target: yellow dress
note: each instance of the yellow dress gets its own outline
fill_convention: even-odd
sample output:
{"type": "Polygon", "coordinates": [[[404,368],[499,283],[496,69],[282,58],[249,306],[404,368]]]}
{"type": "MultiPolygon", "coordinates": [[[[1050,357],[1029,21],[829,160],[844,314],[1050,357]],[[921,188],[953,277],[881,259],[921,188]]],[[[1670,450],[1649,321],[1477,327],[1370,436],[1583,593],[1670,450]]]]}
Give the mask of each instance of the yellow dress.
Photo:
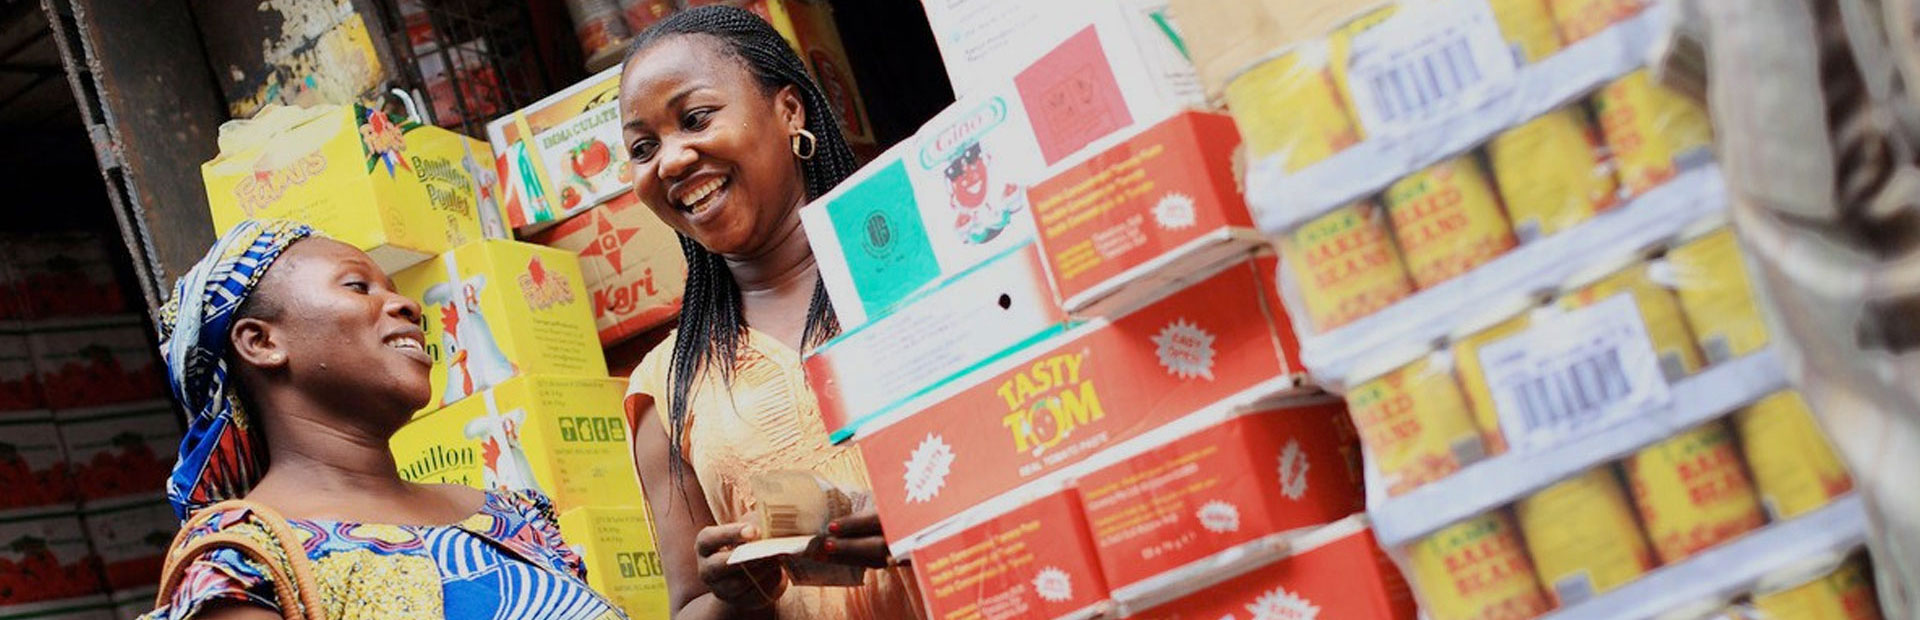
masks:
{"type": "MultiPolygon", "coordinates": [[[[683,451],[705,494],[705,499],[718,524],[733,523],[756,507],[746,481],[755,473],[776,470],[808,470],[846,489],[870,489],[866,468],[856,448],[832,446],[803,371],[799,353],[772,337],[748,327],[741,341],[730,386],[713,373],[703,374],[690,391],[683,451]]],[[[790,586],[776,605],[781,618],[903,619],[920,617],[911,573],[905,568],[868,571],[866,585],[857,588],[790,586]]],[[[654,400],[663,429],[667,423],[668,372],[677,332],[652,350],[631,375],[627,396],[646,395],[654,400]]],[[[639,411],[629,405],[628,418],[631,427],[639,411]]]]}

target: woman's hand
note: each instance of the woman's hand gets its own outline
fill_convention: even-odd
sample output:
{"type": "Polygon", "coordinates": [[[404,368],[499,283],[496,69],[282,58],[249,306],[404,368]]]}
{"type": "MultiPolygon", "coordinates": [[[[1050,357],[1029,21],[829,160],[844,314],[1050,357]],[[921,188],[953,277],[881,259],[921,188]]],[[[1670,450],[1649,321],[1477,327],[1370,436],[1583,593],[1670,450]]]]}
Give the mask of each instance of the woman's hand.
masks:
{"type": "Polygon", "coordinates": [[[886,543],[877,511],[869,507],[853,514],[830,522],[827,534],[819,545],[817,556],[821,561],[871,568],[883,568],[889,565],[890,552],[886,543]]]}
{"type": "Polygon", "coordinates": [[[735,564],[728,564],[732,550],[739,545],[759,539],[760,533],[752,523],[757,521],[750,516],[741,522],[701,528],[696,537],[695,545],[699,560],[699,575],[713,596],[733,607],[750,610],[767,608],[780,598],[785,586],[784,573],[776,557],[735,564]]]}

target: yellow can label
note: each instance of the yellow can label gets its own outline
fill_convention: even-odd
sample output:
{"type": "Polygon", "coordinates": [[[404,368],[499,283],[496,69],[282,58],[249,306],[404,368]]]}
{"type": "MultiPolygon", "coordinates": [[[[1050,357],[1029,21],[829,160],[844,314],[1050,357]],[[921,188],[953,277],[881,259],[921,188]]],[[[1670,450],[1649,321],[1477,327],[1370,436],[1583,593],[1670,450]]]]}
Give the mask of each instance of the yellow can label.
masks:
{"type": "Polygon", "coordinates": [[[1457,340],[1451,345],[1455,366],[1455,371],[1470,408],[1474,422],[1481,432],[1488,455],[1504,453],[1508,446],[1500,425],[1494,397],[1479,356],[1480,349],[1489,344],[1523,332],[1531,322],[1527,315],[1523,313],[1493,326],[1457,340]]]}
{"type": "Polygon", "coordinates": [[[644,507],[601,508],[575,508],[560,515],[558,525],[566,542],[578,551],[587,569],[587,585],[624,611],[631,620],[667,620],[670,616],[670,605],[662,562],[656,548],[648,512],[644,507]]]}
{"type": "Polygon", "coordinates": [[[1618,189],[1611,166],[1601,158],[1598,141],[1582,110],[1576,107],[1554,111],[1498,135],[1487,147],[1489,159],[1516,236],[1523,243],[1567,229],[1614,205],[1618,189]]]}
{"type": "Polygon", "coordinates": [[[1469,157],[1460,157],[1433,166],[1402,179],[1387,188],[1384,197],[1395,238],[1416,286],[1428,288],[1462,274],[1489,261],[1514,247],[1516,241],[1490,183],[1478,163],[1469,157]]]}
{"type": "Polygon", "coordinates": [[[1670,250],[1665,258],[1674,275],[1676,295],[1699,346],[1709,364],[1752,353],[1766,346],[1769,340],[1768,328],[1755,302],[1753,290],[1743,263],[1741,249],[1731,228],[1722,228],[1670,250]]]}
{"type": "Polygon", "coordinates": [[[1673,563],[1765,524],[1765,517],[1746,474],[1731,433],[1722,422],[1713,422],[1666,439],[1630,456],[1623,462],[1637,506],[1655,550],[1663,563],[1673,563]]]}
{"type": "Polygon", "coordinates": [[[1479,516],[1448,527],[1414,543],[1407,552],[1423,609],[1435,620],[1481,620],[1533,618],[1550,610],[1551,606],[1540,585],[1510,516],[1504,510],[1479,516]]]}
{"type": "Polygon", "coordinates": [[[1629,196],[1637,196],[1671,179],[1686,161],[1708,155],[1712,140],[1711,127],[1704,111],[1696,103],[1682,95],[1654,84],[1647,70],[1641,69],[1609,84],[1596,94],[1593,101],[1605,141],[1614,155],[1620,179],[1629,196]]]}
{"type": "Polygon", "coordinates": [[[1278,245],[1316,330],[1327,331],[1374,313],[1409,295],[1413,290],[1404,266],[1375,207],[1366,203],[1356,203],[1335,210],[1308,222],[1281,238],[1278,245]]]}
{"type": "Polygon", "coordinates": [[[1634,16],[1646,5],[1645,0],[1548,0],[1553,17],[1563,41],[1569,44],[1577,42],[1602,31],[1614,24],[1634,16]]]}
{"type": "Polygon", "coordinates": [[[1559,303],[1565,309],[1575,309],[1593,305],[1619,294],[1633,295],[1665,377],[1672,382],[1701,370],[1702,361],[1676,301],[1668,289],[1659,285],[1649,276],[1647,263],[1637,263],[1587,287],[1562,296],[1559,303]]]}
{"type": "Polygon", "coordinates": [[[1515,515],[1541,581],[1558,607],[1578,603],[1638,578],[1656,565],[1627,497],[1611,467],[1600,467],[1556,484],[1515,503],[1515,515]]]}
{"type": "Polygon", "coordinates": [[[1251,158],[1279,156],[1287,173],[1295,171],[1325,159],[1357,143],[1359,135],[1345,105],[1336,91],[1326,61],[1324,41],[1262,63],[1231,81],[1225,89],[1224,95],[1251,158]]]}
{"type": "Polygon", "coordinates": [[[1838,458],[1805,402],[1796,391],[1782,391],[1759,401],[1736,414],[1733,421],[1763,505],[1774,519],[1790,519],[1821,507],[1852,490],[1853,482],[1846,468],[1838,458]]]}
{"type": "Polygon", "coordinates": [[[1770,620],[1880,620],[1881,615],[1870,574],[1859,557],[1855,557],[1843,563],[1832,572],[1801,585],[1779,591],[1756,593],[1753,598],[1753,605],[1758,617],[1770,620]]]}
{"type": "Polygon", "coordinates": [[[1557,28],[1545,0],[1488,0],[1504,37],[1515,53],[1516,58],[1525,63],[1533,63],[1552,55],[1560,50],[1561,43],[1557,28]]]}
{"type": "Polygon", "coordinates": [[[1424,357],[1352,388],[1346,397],[1363,444],[1388,486],[1388,495],[1398,495],[1449,474],[1485,456],[1478,429],[1474,426],[1452,375],[1434,368],[1428,357],[1424,357]]]}

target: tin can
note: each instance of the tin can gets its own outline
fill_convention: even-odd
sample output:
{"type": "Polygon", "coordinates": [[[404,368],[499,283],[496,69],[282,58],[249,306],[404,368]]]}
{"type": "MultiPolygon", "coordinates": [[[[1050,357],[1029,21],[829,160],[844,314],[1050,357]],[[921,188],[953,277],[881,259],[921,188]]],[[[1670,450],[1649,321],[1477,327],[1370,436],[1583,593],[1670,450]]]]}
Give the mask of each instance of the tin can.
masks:
{"type": "Polygon", "coordinates": [[[1549,6],[1562,40],[1567,44],[1571,44],[1603,31],[1614,24],[1632,17],[1646,6],[1645,0],[1548,0],[1549,6]]]}
{"type": "Polygon", "coordinates": [[[1752,601],[1757,617],[1771,620],[1879,620],[1881,616],[1871,576],[1860,555],[1845,559],[1835,553],[1813,558],[1764,577],[1756,586],[1752,601]]]}
{"type": "Polygon", "coordinates": [[[1557,606],[1577,604],[1636,579],[1656,566],[1632,507],[1612,468],[1601,466],[1541,490],[1515,504],[1514,511],[1540,580],[1557,606]]]}
{"type": "Polygon", "coordinates": [[[1391,352],[1359,364],[1352,373],[1352,386],[1345,398],[1367,454],[1386,483],[1389,495],[1398,495],[1448,475],[1484,457],[1486,451],[1449,367],[1434,363],[1435,357],[1429,349],[1417,348],[1391,352]]]}
{"type": "Polygon", "coordinates": [[[1315,330],[1327,331],[1372,314],[1411,294],[1413,288],[1399,254],[1393,245],[1384,222],[1374,204],[1362,202],[1344,206],[1307,222],[1281,238],[1278,243],[1283,258],[1293,276],[1293,286],[1303,301],[1315,330]]]}
{"type": "Polygon", "coordinates": [[[1554,234],[1587,220],[1595,214],[1616,204],[1618,188],[1612,164],[1603,157],[1597,138],[1581,108],[1573,107],[1554,111],[1499,134],[1487,146],[1489,160],[1516,237],[1523,243],[1554,234]]]}
{"type": "Polygon", "coordinates": [[[1520,296],[1496,304],[1480,315],[1466,320],[1449,337],[1455,372],[1469,406],[1474,423],[1481,433],[1488,455],[1504,453],[1509,446],[1501,429],[1492,391],[1488,383],[1479,353],[1481,348],[1494,342],[1517,336],[1531,324],[1530,311],[1538,306],[1539,300],[1530,296],[1520,296]]]}
{"type": "Polygon", "coordinates": [[[1515,238],[1490,182],[1478,162],[1469,155],[1440,163],[1393,183],[1385,190],[1384,199],[1394,235],[1415,285],[1420,288],[1428,288],[1467,272],[1501,255],[1516,245],[1515,238]]]}
{"type": "Polygon", "coordinates": [[[1752,353],[1766,346],[1769,341],[1768,328],[1756,304],[1752,286],[1747,274],[1738,241],[1722,215],[1697,223],[1682,233],[1678,244],[1666,253],[1664,260],[1670,271],[1676,295],[1699,347],[1709,365],[1752,353]]]}
{"type": "Polygon", "coordinates": [[[1680,170],[1709,159],[1712,137],[1710,125],[1705,113],[1694,101],[1654,83],[1647,70],[1641,69],[1610,83],[1595,94],[1593,101],[1603,137],[1615,160],[1620,180],[1628,196],[1638,196],[1672,178],[1680,170]]]}
{"type": "Polygon", "coordinates": [[[1503,510],[1488,513],[1442,529],[1412,544],[1408,551],[1409,562],[1424,611],[1434,620],[1479,620],[1532,618],[1550,611],[1552,606],[1543,592],[1511,516],[1503,510]]]}
{"type": "Polygon", "coordinates": [[[1789,519],[1814,510],[1851,491],[1853,483],[1848,471],[1838,458],[1802,397],[1795,391],[1787,390],[1773,394],[1736,413],[1733,422],[1762,504],[1772,519],[1789,519]]]}
{"type": "Polygon", "coordinates": [[[1741,461],[1733,437],[1722,422],[1716,421],[1691,429],[1643,449],[1622,462],[1638,508],[1655,551],[1662,563],[1673,563],[1765,524],[1765,517],[1741,461]]]}
{"type": "MultiPolygon", "coordinates": [[[[1336,90],[1341,100],[1350,106],[1356,105],[1348,71],[1351,64],[1354,39],[1361,34],[1378,26],[1397,12],[1398,4],[1386,4],[1353,18],[1330,33],[1327,38],[1331,57],[1330,67],[1336,90]]],[[[1358,111],[1353,111],[1357,135],[1363,140],[1367,137],[1367,130],[1358,111]]]]}
{"type": "Polygon", "coordinates": [[[1280,155],[1285,172],[1293,172],[1325,159],[1357,143],[1360,135],[1336,89],[1327,62],[1328,52],[1323,40],[1308,43],[1257,65],[1234,77],[1225,87],[1224,96],[1250,156],[1255,159],[1280,155]]]}
{"type": "Polygon", "coordinates": [[[1491,8],[1504,37],[1518,62],[1522,64],[1534,63],[1561,50],[1561,41],[1556,24],[1545,0],[1488,0],[1491,8]]]}
{"type": "Polygon", "coordinates": [[[1593,305],[1619,294],[1628,294],[1634,298],[1664,376],[1671,382],[1696,373],[1702,366],[1702,360],[1673,293],[1651,277],[1649,266],[1635,255],[1625,255],[1613,261],[1600,263],[1575,275],[1563,286],[1559,306],[1569,310],[1593,305]]]}

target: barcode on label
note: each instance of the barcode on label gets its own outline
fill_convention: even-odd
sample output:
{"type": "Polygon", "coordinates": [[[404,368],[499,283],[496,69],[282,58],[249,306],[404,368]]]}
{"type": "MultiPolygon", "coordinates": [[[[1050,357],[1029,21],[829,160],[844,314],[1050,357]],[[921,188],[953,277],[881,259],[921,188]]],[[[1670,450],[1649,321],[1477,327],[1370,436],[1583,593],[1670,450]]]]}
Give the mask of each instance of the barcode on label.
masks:
{"type": "Polygon", "coordinates": [[[1581,571],[1558,580],[1554,585],[1554,590],[1561,606],[1574,605],[1592,598],[1593,590],[1591,581],[1586,571],[1581,571]]]}
{"type": "Polygon", "coordinates": [[[1354,37],[1348,64],[1349,90],[1353,93],[1356,112],[1367,132],[1373,135],[1391,134],[1445,120],[1453,114],[1469,111],[1473,106],[1511,85],[1517,66],[1486,0],[1444,0],[1403,6],[1395,16],[1354,37]]]}
{"type": "Polygon", "coordinates": [[[1631,295],[1620,295],[1556,316],[1536,319],[1530,329],[1486,345],[1479,353],[1502,430],[1517,451],[1534,451],[1551,448],[1565,440],[1664,407],[1670,399],[1664,361],[1655,353],[1638,308],[1631,295]]]}
{"type": "Polygon", "coordinates": [[[1617,348],[1610,348],[1576,361],[1558,370],[1524,379],[1510,386],[1512,401],[1518,404],[1525,425],[1521,432],[1544,427],[1567,425],[1591,418],[1631,396],[1633,390],[1617,348]]]}
{"type": "Polygon", "coordinates": [[[1366,76],[1367,86],[1375,95],[1371,103],[1374,117],[1388,123],[1400,122],[1410,117],[1427,115],[1442,103],[1467,88],[1481,84],[1486,77],[1476,64],[1468,41],[1457,37],[1424,54],[1401,59],[1366,76]]]}
{"type": "Polygon", "coordinates": [[[802,531],[799,524],[799,511],[797,507],[791,505],[773,504],[763,504],[762,509],[766,511],[766,518],[768,535],[776,537],[781,536],[801,535],[811,533],[802,531]]]}

